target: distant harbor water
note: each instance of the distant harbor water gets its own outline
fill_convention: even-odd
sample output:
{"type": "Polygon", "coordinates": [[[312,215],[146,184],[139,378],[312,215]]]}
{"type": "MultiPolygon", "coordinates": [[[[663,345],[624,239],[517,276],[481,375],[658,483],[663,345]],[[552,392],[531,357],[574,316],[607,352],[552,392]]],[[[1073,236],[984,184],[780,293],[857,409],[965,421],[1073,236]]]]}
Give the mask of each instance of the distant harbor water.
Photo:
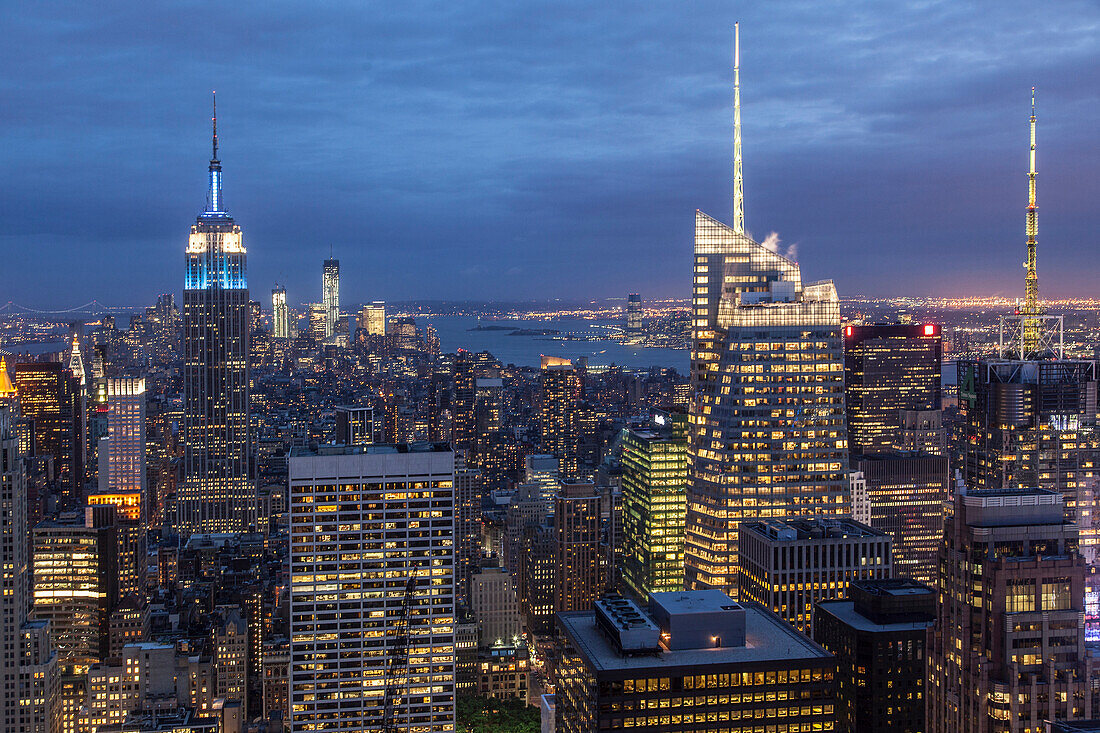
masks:
{"type": "Polygon", "coordinates": [[[689,354],[687,349],[651,348],[625,344],[605,338],[592,341],[566,338],[570,335],[597,338],[606,336],[618,324],[574,318],[565,318],[550,320],[506,320],[482,319],[472,316],[435,316],[430,318],[418,317],[417,322],[421,329],[429,323],[437,330],[442,350],[450,353],[460,348],[475,352],[487,351],[504,363],[538,368],[543,354],[574,359],[585,355],[590,365],[618,365],[634,369],[645,369],[653,366],[674,368],[683,376],[689,373],[689,354]],[[522,330],[526,335],[511,335],[513,330],[522,330]],[[558,335],[537,332],[558,331],[558,335]]]}

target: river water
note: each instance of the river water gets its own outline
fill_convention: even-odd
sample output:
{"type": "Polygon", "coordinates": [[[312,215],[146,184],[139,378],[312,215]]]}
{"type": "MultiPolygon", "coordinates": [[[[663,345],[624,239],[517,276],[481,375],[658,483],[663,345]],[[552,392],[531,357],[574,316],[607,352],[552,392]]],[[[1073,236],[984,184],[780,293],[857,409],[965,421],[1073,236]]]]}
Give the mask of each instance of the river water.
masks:
{"type": "Polygon", "coordinates": [[[449,353],[461,348],[476,352],[487,351],[505,364],[538,367],[543,354],[569,358],[587,356],[590,365],[617,365],[638,369],[656,367],[672,367],[685,376],[689,371],[689,354],[687,349],[650,348],[624,344],[608,339],[596,341],[571,340],[549,335],[511,335],[510,330],[469,330],[482,326],[499,326],[508,329],[550,330],[595,337],[606,335],[613,323],[573,318],[564,318],[549,320],[497,320],[479,319],[473,316],[435,316],[416,318],[421,329],[429,323],[437,330],[442,350],[449,353]]]}

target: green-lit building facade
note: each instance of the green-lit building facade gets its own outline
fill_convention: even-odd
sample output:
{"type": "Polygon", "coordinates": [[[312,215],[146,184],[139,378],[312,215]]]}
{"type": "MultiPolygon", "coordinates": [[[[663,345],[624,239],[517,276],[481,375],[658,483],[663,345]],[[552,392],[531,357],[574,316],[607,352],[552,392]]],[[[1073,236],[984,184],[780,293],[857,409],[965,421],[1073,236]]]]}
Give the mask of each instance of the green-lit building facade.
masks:
{"type": "Polygon", "coordinates": [[[688,418],[686,414],[656,413],[646,427],[624,429],[622,435],[623,569],[622,576],[627,592],[644,600],[649,593],[682,590],[684,582],[684,543],[687,475],[688,418]]]}

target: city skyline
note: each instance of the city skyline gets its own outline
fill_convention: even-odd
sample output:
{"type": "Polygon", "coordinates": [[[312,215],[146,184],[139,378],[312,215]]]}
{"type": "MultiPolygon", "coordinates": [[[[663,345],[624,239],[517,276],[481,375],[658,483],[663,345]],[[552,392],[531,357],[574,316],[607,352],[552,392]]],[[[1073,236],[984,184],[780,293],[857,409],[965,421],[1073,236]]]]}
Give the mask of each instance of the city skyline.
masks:
{"type": "Polygon", "coordinates": [[[222,120],[233,164],[231,209],[250,226],[255,285],[286,284],[291,303],[312,300],[317,267],[329,252],[343,261],[345,300],[576,298],[640,291],[644,297],[682,296],[691,208],[729,218],[733,21],[745,22],[745,176],[754,182],[745,228],[762,241],[774,226],[785,244],[797,244],[799,264],[835,276],[840,293],[945,295],[958,290],[1023,297],[1018,268],[1023,241],[1028,94],[1037,85],[1044,229],[1039,275],[1045,297],[1088,294],[1088,275],[1071,265],[1096,228],[1091,202],[1100,184],[1091,132],[1100,113],[1085,69],[1097,68],[1096,9],[1082,2],[1032,19],[1025,3],[1002,5],[991,15],[959,8],[863,8],[850,17],[825,8],[754,14],[704,3],[674,14],[656,7],[624,17],[607,8],[537,17],[536,29],[522,7],[498,17],[478,8],[460,18],[414,8],[371,19],[339,6],[315,12],[220,9],[215,35],[257,28],[232,50],[215,44],[177,48],[204,28],[169,33],[188,24],[174,10],[140,19],[117,7],[91,17],[74,12],[63,30],[24,10],[14,18],[21,40],[2,53],[36,58],[20,46],[32,43],[61,60],[69,51],[89,57],[94,74],[79,76],[9,58],[31,95],[5,106],[13,110],[1,124],[17,144],[0,157],[10,253],[3,286],[13,301],[34,307],[65,307],[94,298],[179,291],[171,267],[182,223],[202,206],[196,195],[210,87],[223,91],[222,120]],[[32,253],[50,247],[66,302],[45,301],[32,253]],[[123,62],[127,56],[159,50],[181,60],[177,67],[153,80],[123,62]],[[125,230],[95,214],[118,203],[118,186],[101,185],[105,173],[125,180],[125,230]],[[316,32],[330,33],[338,54],[306,60],[294,54],[316,32]],[[490,32],[511,24],[521,40],[500,41],[490,32]],[[118,272],[139,283],[135,291],[112,285],[118,272]],[[259,37],[280,40],[277,59],[259,37]]]}

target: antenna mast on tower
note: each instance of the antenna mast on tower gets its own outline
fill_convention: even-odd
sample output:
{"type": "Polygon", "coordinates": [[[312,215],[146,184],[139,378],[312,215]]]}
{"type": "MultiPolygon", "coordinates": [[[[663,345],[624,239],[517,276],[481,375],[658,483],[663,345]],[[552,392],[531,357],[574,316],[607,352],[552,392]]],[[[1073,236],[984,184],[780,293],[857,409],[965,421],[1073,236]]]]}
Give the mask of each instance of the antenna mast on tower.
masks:
{"type": "Polygon", "coordinates": [[[735,23],[735,54],[734,77],[734,169],[733,218],[732,229],[736,234],[745,234],[744,219],[741,130],[739,76],[739,23],[735,23]]]}
{"type": "MultiPolygon", "coordinates": [[[[1024,265],[1027,271],[1025,279],[1025,301],[1022,316],[1042,316],[1042,310],[1039,303],[1037,265],[1037,242],[1036,159],[1036,133],[1035,90],[1032,86],[1032,104],[1030,122],[1030,144],[1028,186],[1028,203],[1026,217],[1027,259],[1024,265]]],[[[1026,318],[1023,323],[1022,346],[1022,358],[1037,352],[1039,345],[1041,324],[1039,318],[1026,318]]]]}

